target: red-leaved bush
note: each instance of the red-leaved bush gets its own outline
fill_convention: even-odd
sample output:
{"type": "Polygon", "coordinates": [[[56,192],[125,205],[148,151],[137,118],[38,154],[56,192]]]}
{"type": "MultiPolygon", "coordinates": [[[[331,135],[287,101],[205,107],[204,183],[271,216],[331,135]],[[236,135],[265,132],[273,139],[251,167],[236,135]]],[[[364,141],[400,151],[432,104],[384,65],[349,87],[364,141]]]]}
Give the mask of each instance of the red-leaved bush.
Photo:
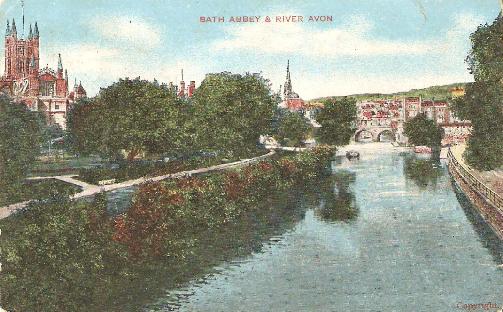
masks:
{"type": "Polygon", "coordinates": [[[164,257],[175,256],[172,249],[186,234],[213,227],[217,227],[237,217],[247,210],[260,208],[260,203],[270,192],[280,192],[296,184],[303,184],[308,180],[317,177],[327,165],[334,152],[333,148],[322,146],[306,152],[284,157],[278,160],[264,160],[237,170],[216,173],[203,177],[184,178],[173,181],[149,183],[142,185],[134,196],[132,206],[125,214],[115,218],[113,240],[127,245],[131,257],[140,258],[148,256],[155,257],[164,257]]]}

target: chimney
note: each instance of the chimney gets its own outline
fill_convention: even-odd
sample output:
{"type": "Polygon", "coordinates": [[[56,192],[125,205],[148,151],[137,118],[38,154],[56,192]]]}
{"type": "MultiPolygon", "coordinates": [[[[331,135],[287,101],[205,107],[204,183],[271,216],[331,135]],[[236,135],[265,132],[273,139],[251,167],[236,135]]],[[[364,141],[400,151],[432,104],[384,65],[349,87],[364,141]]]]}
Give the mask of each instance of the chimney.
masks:
{"type": "Polygon", "coordinates": [[[190,83],[188,89],[188,96],[189,98],[193,96],[196,86],[195,88],[195,81],[190,81],[190,83]]]}
{"type": "Polygon", "coordinates": [[[184,72],[182,68],[181,70],[181,77],[180,86],[178,94],[179,97],[184,97],[185,95],[185,89],[184,72]]]}
{"type": "Polygon", "coordinates": [[[180,83],[180,87],[178,95],[180,97],[184,97],[185,95],[185,82],[182,80],[180,83]]]}

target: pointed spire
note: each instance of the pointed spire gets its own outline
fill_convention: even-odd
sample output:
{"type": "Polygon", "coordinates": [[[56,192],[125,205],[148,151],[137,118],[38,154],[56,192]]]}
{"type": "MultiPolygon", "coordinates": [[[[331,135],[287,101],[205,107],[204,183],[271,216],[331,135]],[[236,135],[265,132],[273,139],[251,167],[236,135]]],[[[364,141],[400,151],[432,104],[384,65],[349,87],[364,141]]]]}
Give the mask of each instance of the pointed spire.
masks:
{"type": "Polygon", "coordinates": [[[35,22],[34,31],[34,36],[32,37],[36,38],[39,38],[39,31],[37,22],[35,22]]]}
{"type": "Polygon", "coordinates": [[[12,35],[16,35],[17,37],[17,31],[15,21],[13,18],[12,22],[12,26],[11,33],[12,35]]]}
{"type": "Polygon", "coordinates": [[[68,83],[68,72],[66,68],[65,70],[65,78],[67,85],[68,83]]]}
{"type": "Polygon", "coordinates": [[[29,34],[28,39],[32,39],[33,37],[33,33],[32,26],[30,23],[29,30],[29,34]]]}
{"type": "Polygon", "coordinates": [[[11,32],[9,20],[7,20],[6,34],[5,35],[6,37],[10,35],[11,32]]]}
{"type": "Polygon", "coordinates": [[[24,4],[24,0],[21,0],[22,10],[22,37],[24,40],[25,30],[25,21],[24,4]]]}
{"type": "Polygon", "coordinates": [[[58,71],[63,71],[63,67],[62,63],[61,54],[58,54],[58,71]]]}
{"type": "Polygon", "coordinates": [[[292,87],[290,74],[289,63],[289,59],[287,62],[287,70],[286,79],[284,87],[284,95],[285,97],[289,97],[292,92],[292,87]]]}
{"type": "Polygon", "coordinates": [[[75,77],[74,88],[77,88],[78,87],[77,83],[77,79],[75,77]]]}

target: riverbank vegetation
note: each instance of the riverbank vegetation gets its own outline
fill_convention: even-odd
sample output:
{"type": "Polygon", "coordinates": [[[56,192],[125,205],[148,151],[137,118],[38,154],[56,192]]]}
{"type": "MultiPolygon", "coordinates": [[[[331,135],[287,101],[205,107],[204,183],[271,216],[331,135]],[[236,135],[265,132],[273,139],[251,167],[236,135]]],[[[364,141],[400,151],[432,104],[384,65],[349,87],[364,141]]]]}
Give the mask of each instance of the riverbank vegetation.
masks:
{"type": "Polygon", "coordinates": [[[404,126],[404,133],[408,138],[410,144],[417,146],[427,146],[437,148],[441,147],[441,143],[444,133],[443,128],[439,126],[431,119],[427,118],[425,114],[419,114],[406,122],[404,126]]]}
{"type": "Polygon", "coordinates": [[[141,187],[130,208],[125,215],[116,219],[114,239],[128,246],[131,255],[135,257],[172,257],[174,248],[180,240],[173,239],[173,235],[179,237],[198,229],[218,227],[237,218],[248,209],[257,209],[266,194],[272,194],[284,191],[301,183],[306,183],[320,177],[334,153],[334,149],[327,147],[319,147],[308,153],[302,153],[284,157],[278,160],[266,160],[247,166],[243,170],[226,172],[221,174],[213,174],[209,177],[195,178],[147,184],[141,187]]]}
{"type": "MultiPolygon", "coordinates": [[[[10,311],[84,311],[137,309],[162,293],[165,287],[185,281],[197,272],[203,271],[237,252],[235,248],[249,250],[247,245],[259,225],[274,222],[269,215],[281,213],[280,221],[292,217],[281,208],[277,208],[278,203],[290,203],[289,196],[298,194],[304,186],[314,183],[327,173],[327,166],[334,153],[334,148],[321,146],[311,151],[270,159],[235,170],[198,177],[146,184],[140,187],[133,199],[132,207],[123,215],[112,217],[106,213],[106,200],[99,195],[94,201],[70,201],[66,193],[55,193],[45,201],[32,204],[26,211],[0,222],[3,232],[9,234],[0,236],[3,270],[0,279],[2,290],[2,306],[10,311]],[[209,259],[196,259],[197,252],[209,250],[212,244],[222,247],[222,254],[209,259]],[[179,267],[180,276],[172,276],[168,267],[179,267]],[[242,230],[241,234],[224,235],[234,228],[242,230]]],[[[294,216],[293,205],[285,205],[284,209],[294,216]]]]}
{"type": "Polygon", "coordinates": [[[357,113],[356,100],[352,98],[345,97],[338,100],[328,99],[323,102],[324,106],[315,116],[316,121],[321,125],[318,135],[319,139],[322,143],[337,146],[347,145],[355,134],[357,113]]]}
{"type": "Polygon", "coordinates": [[[465,96],[456,101],[454,107],[456,113],[460,118],[471,120],[473,128],[464,157],[469,164],[480,170],[491,170],[503,166],[503,91],[502,87],[503,75],[503,60],[501,54],[502,47],[501,40],[503,33],[503,18],[501,14],[492,24],[481,25],[470,37],[472,44],[472,49],[467,58],[470,72],[474,75],[475,82],[467,87],[465,96]]]}
{"type": "Polygon", "coordinates": [[[287,110],[283,109],[278,109],[276,120],[274,127],[275,131],[273,131],[275,139],[283,146],[287,146],[300,147],[308,137],[309,133],[310,133],[312,128],[308,121],[301,113],[297,112],[291,112],[287,110]]]}

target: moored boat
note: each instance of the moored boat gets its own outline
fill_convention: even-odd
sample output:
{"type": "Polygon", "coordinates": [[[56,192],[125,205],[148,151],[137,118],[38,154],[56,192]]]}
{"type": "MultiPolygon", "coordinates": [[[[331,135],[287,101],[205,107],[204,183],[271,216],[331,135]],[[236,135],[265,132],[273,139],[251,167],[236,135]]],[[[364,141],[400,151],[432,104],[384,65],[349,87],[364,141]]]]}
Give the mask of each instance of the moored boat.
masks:
{"type": "Polygon", "coordinates": [[[359,158],[360,156],[359,152],[352,150],[346,152],[346,156],[348,159],[352,159],[359,158]]]}

